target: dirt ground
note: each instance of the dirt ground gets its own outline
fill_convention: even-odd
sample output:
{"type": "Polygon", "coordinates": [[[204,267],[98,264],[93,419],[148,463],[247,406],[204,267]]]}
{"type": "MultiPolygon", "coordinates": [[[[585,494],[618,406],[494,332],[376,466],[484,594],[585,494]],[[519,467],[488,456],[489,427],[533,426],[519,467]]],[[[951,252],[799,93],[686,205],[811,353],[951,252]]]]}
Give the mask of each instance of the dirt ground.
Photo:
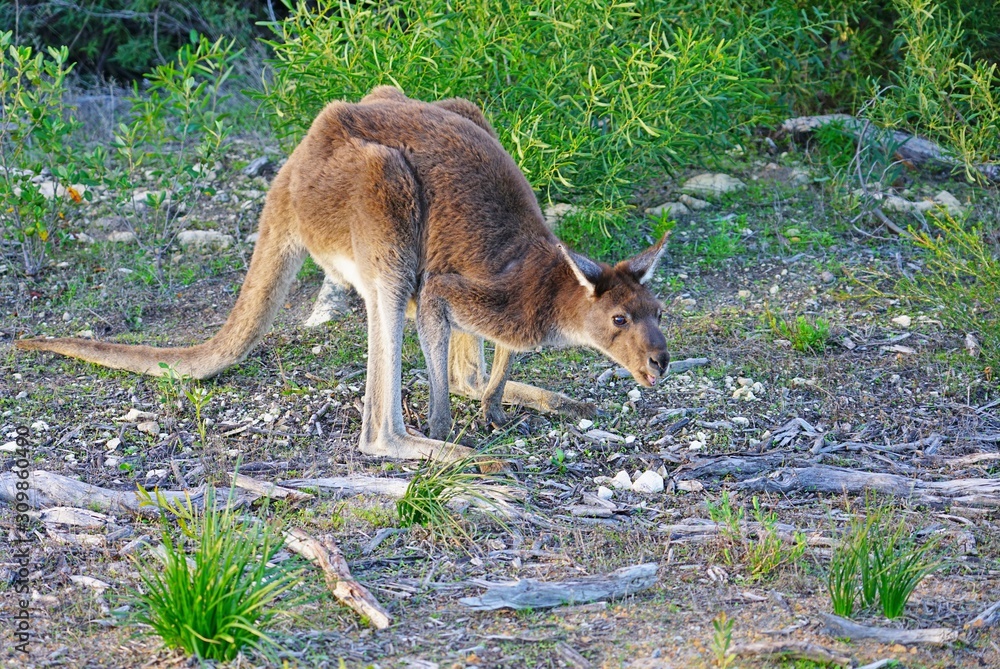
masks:
{"type": "MultiPolygon", "coordinates": [[[[277,525],[334,535],[356,576],[394,616],[391,628],[375,632],[328,595],[319,572],[307,570],[301,587],[316,597],[275,631],[288,667],[356,667],[717,667],[713,622],[723,612],[733,621],[731,646],[782,641],[815,643],[860,665],[892,658],[905,668],[998,667],[1000,654],[995,633],[962,630],[965,623],[1000,598],[997,506],[885,497],[914,532],[939,537],[942,567],[919,584],[902,618],[889,622],[876,610],[861,610],[856,622],[895,629],[950,628],[960,640],[940,646],[851,640],[826,629],[821,614],[832,612],[825,579],[833,545],[864,503],[864,495],[762,489],[782,467],[832,466],[929,482],[996,478],[996,460],[964,457],[997,451],[1000,420],[994,376],[965,351],[964,333],[945,330],[933,309],[912,305],[892,292],[901,273],[921,272],[921,255],[867,217],[857,221],[829,176],[793,153],[742,160],[724,169],[749,185],[680,220],[652,287],[667,307],[665,330],[673,359],[708,358],[707,362],[641,391],[597,353],[543,350],[519,357],[513,378],[594,402],[602,411],[592,424],[512,409],[513,424],[499,430],[483,424],[474,401],[453,397],[456,428],[467,442],[511,454],[508,480],[524,488],[524,506],[546,525],[510,521],[505,528],[469,510],[465,521],[475,543],[450,541],[423,527],[392,534],[368,553],[363,550],[380,529],[397,524],[393,499],[371,495],[339,497],[326,491],[301,506],[277,504],[254,511],[277,525]],[[476,582],[528,578],[552,581],[649,562],[659,565],[656,586],[618,601],[525,611],[472,612],[457,600],[484,591],[476,582]],[[727,560],[721,537],[676,530],[707,518],[725,492],[750,515],[753,497],[782,524],[806,537],[806,552],[759,579],[744,560],[727,560]],[[662,468],[667,475],[664,493],[614,492],[612,517],[574,517],[569,507],[591,504],[600,477],[662,468]],[[768,321],[801,316],[830,324],[823,352],[799,352],[768,321]],[[796,186],[788,175],[805,164],[810,177],[796,186]]],[[[172,252],[161,281],[134,244],[64,242],[53,252],[51,266],[36,279],[20,275],[16,249],[5,247],[0,286],[3,349],[0,353],[0,428],[7,443],[26,425],[31,466],[116,490],[134,490],[136,484],[174,490],[224,480],[233,469],[270,482],[359,474],[406,478],[415,465],[370,459],[355,451],[364,385],[365,315],[356,296],[338,319],[317,328],[303,327],[322,278],[315,265],[304,268],[271,334],[244,362],[208,383],[207,443],[201,443],[192,408],[171,384],[48,355],[16,354],[8,344],[18,337],[93,332],[95,338],[161,344],[199,343],[218,329],[232,305],[253,246],[247,243],[266,184],[234,173],[227,189],[233,196],[189,205],[184,223],[232,234],[238,243],[221,253],[172,252]],[[160,433],[141,432],[138,421],[120,420],[132,409],[153,413],[160,433]]],[[[121,515],[104,528],[85,530],[35,523],[30,544],[30,656],[24,657],[11,644],[16,607],[14,545],[4,546],[0,573],[4,667],[166,667],[192,665],[127,620],[138,575],[136,537],[158,537],[158,526],[121,515]],[[81,575],[110,584],[95,590],[81,575]]],[[[911,173],[913,197],[948,190],[982,221],[996,220],[1000,205],[996,191],[911,173]]],[[[409,327],[403,353],[405,418],[418,430],[426,419],[426,381],[415,333],[409,327]]],[[[813,667],[811,660],[737,656],[732,667],[813,667]]],[[[78,225],[96,237],[116,222],[98,209],[81,213],[78,225]]],[[[681,176],[646,190],[641,205],[655,205],[678,194],[681,176]]],[[[4,503],[0,513],[6,536],[13,537],[14,512],[4,503]]],[[[252,652],[230,666],[270,666],[252,652]]],[[[15,458],[3,452],[3,472],[11,471],[15,458]]]]}

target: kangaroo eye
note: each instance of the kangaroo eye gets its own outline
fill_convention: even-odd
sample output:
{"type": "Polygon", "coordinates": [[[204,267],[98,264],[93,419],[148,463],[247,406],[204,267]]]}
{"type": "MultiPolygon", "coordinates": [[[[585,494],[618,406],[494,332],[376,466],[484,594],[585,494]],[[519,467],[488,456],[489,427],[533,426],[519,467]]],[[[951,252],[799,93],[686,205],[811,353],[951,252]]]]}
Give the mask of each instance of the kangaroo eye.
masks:
{"type": "Polygon", "coordinates": [[[626,326],[627,322],[627,318],[622,315],[616,315],[612,318],[614,325],[618,327],[622,327],[626,326]]]}

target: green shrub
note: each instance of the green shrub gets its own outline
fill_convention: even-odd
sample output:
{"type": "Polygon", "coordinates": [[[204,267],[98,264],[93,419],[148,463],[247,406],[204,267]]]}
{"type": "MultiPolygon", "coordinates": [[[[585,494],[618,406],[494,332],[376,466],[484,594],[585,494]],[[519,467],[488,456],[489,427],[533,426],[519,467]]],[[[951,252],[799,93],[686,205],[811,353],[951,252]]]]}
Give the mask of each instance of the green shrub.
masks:
{"type": "Polygon", "coordinates": [[[768,102],[760,90],[763,69],[746,46],[745,33],[764,30],[762,22],[750,18],[736,27],[722,21],[723,8],[702,20],[688,19],[653,0],[616,4],[595,0],[565,3],[510,0],[501,4],[484,0],[402,0],[390,3],[323,1],[296,4],[285,21],[274,24],[272,75],[263,100],[276,116],[279,133],[294,143],[326,102],[337,99],[357,100],[378,84],[394,84],[416,99],[464,96],[483,106],[504,144],[544,199],[575,198],[598,209],[619,207],[636,182],[671,159],[685,163],[694,152],[722,145],[760,120],[768,102]]]}
{"type": "Polygon", "coordinates": [[[271,561],[283,545],[283,537],[265,525],[244,523],[228,502],[217,506],[213,489],[209,488],[205,495],[203,511],[196,508],[190,499],[170,503],[158,492],[156,501],[145,495],[147,504],[155,504],[165,512],[161,534],[163,553],[139,564],[142,589],[138,597],[137,620],[148,626],[169,648],[179,648],[201,660],[231,661],[243,648],[253,648],[268,654],[277,647],[265,631],[279,616],[287,614],[302,600],[298,596],[286,597],[299,580],[300,571],[289,569],[287,561],[272,565],[271,561]],[[174,516],[182,533],[176,538],[168,516],[174,516]]]}
{"type": "Polygon", "coordinates": [[[178,50],[175,61],[158,66],[146,76],[148,89],[141,92],[137,84],[132,88],[130,120],[120,124],[114,136],[112,162],[107,178],[116,195],[116,206],[146,249],[153,253],[157,270],[162,271],[163,256],[178,229],[174,222],[182,206],[192,206],[202,196],[212,194],[232,129],[223,105],[227,98],[224,88],[240,55],[233,42],[220,39],[213,42],[202,36],[192,36],[192,42],[178,50]]]}
{"type": "Polygon", "coordinates": [[[825,350],[830,331],[829,323],[823,318],[810,319],[803,315],[790,319],[776,315],[766,308],[763,318],[766,324],[775,336],[790,342],[793,349],[803,353],[821,354],[825,350]]]}
{"type": "Polygon", "coordinates": [[[753,540],[746,531],[744,509],[733,504],[725,490],[718,504],[708,502],[709,517],[720,525],[721,556],[728,565],[735,565],[745,562],[750,582],[764,581],[772,578],[781,566],[795,563],[804,553],[806,548],[805,535],[796,533],[790,546],[777,531],[777,514],[763,510],[756,495],[752,498],[753,518],[757,525],[753,540]]]}
{"type": "Polygon", "coordinates": [[[62,224],[73,205],[89,194],[83,189],[72,187],[78,182],[88,179],[80,168],[86,163],[84,157],[76,155],[65,139],[77,124],[66,101],[66,80],[71,68],[66,47],[36,53],[29,47],[12,45],[12,33],[3,31],[0,35],[0,177],[0,224],[4,235],[19,244],[25,273],[33,276],[43,268],[49,244],[61,231],[62,224]]]}
{"type": "Polygon", "coordinates": [[[995,236],[982,227],[967,225],[942,212],[928,214],[934,229],[930,232],[912,230],[910,240],[924,252],[924,269],[910,278],[903,278],[897,285],[897,292],[903,297],[934,310],[945,326],[976,338],[979,343],[983,365],[996,373],[1000,368],[1000,263],[995,236]]]}
{"type": "Polygon", "coordinates": [[[213,39],[225,36],[246,47],[261,30],[253,21],[267,17],[269,3],[265,0],[103,0],[88,0],[84,2],[0,2],[0,30],[18,30],[18,42],[27,45],[68,45],[70,60],[77,63],[77,73],[102,80],[129,81],[140,78],[156,66],[170,62],[189,41],[191,32],[206,35],[213,39]]]}
{"type": "Polygon", "coordinates": [[[967,45],[966,18],[962,13],[934,0],[895,0],[893,7],[898,13],[895,30],[903,55],[898,67],[886,77],[871,83],[871,94],[877,103],[872,110],[872,117],[887,127],[899,127],[927,136],[944,144],[967,166],[988,162],[1000,156],[1000,75],[997,71],[996,54],[991,60],[974,58],[967,45]]]}

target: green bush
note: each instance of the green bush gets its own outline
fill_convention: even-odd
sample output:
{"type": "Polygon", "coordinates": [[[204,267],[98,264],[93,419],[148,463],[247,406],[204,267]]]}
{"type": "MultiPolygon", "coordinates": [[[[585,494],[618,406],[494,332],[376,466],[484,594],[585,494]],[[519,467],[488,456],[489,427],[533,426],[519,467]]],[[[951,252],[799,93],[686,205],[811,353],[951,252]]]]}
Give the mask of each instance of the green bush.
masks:
{"type": "Polygon", "coordinates": [[[188,44],[192,33],[206,35],[213,41],[224,36],[245,47],[263,30],[254,23],[267,17],[269,3],[265,0],[102,0],[80,2],[34,2],[30,1],[0,3],[0,30],[17,31],[16,42],[40,49],[47,45],[67,45],[69,61],[77,63],[76,72],[84,76],[128,82],[140,78],[155,67],[174,60],[176,52],[188,44]]]}
{"type": "Polygon", "coordinates": [[[991,161],[1000,155],[1000,75],[995,61],[974,57],[966,45],[969,41],[964,13],[950,10],[935,0],[896,0],[893,5],[900,15],[895,28],[902,55],[898,66],[888,77],[871,82],[872,94],[877,102],[872,111],[873,118],[888,127],[898,127],[927,136],[940,142],[968,166],[991,161]]]}
{"type": "Polygon", "coordinates": [[[941,212],[929,215],[934,227],[932,232],[912,231],[911,241],[924,252],[924,269],[913,277],[901,279],[896,291],[903,297],[934,310],[944,325],[964,335],[970,335],[978,341],[981,358],[989,379],[1000,370],[1000,270],[999,251],[995,234],[980,226],[968,225],[941,212]]]}
{"type": "Polygon", "coordinates": [[[89,195],[83,187],[74,184],[87,178],[82,169],[88,162],[84,156],[74,154],[74,149],[64,139],[77,125],[66,102],[66,79],[71,69],[66,48],[35,52],[29,47],[13,45],[10,31],[0,34],[0,227],[4,236],[19,244],[25,273],[33,276],[43,268],[49,244],[57,236],[73,205],[89,195]]]}
{"type": "Polygon", "coordinates": [[[635,183],[668,161],[686,162],[693,153],[725,144],[757,122],[770,106],[760,87],[765,69],[748,47],[750,34],[758,39],[770,29],[764,21],[751,16],[737,25],[724,22],[725,12],[736,4],[709,11],[692,3],[700,17],[686,17],[653,0],[615,4],[594,0],[566,3],[513,0],[501,3],[478,0],[402,0],[392,3],[322,1],[296,4],[285,21],[274,24],[272,75],[263,98],[276,117],[277,130],[292,144],[299,139],[323,104],[336,99],[357,100],[377,84],[394,84],[414,98],[467,97],[483,107],[505,145],[544,199],[572,198],[609,208],[619,208],[635,183]]]}

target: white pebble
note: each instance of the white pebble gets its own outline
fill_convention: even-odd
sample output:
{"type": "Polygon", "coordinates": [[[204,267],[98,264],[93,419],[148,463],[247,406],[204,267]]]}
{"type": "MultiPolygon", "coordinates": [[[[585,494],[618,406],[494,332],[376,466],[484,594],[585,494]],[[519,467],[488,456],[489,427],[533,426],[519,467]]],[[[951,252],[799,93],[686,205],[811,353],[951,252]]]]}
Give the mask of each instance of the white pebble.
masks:
{"type": "Polygon", "coordinates": [[[640,493],[658,493],[663,491],[664,487],[664,482],[662,476],[656,472],[651,470],[645,472],[638,477],[632,486],[632,491],[640,493]]]}

